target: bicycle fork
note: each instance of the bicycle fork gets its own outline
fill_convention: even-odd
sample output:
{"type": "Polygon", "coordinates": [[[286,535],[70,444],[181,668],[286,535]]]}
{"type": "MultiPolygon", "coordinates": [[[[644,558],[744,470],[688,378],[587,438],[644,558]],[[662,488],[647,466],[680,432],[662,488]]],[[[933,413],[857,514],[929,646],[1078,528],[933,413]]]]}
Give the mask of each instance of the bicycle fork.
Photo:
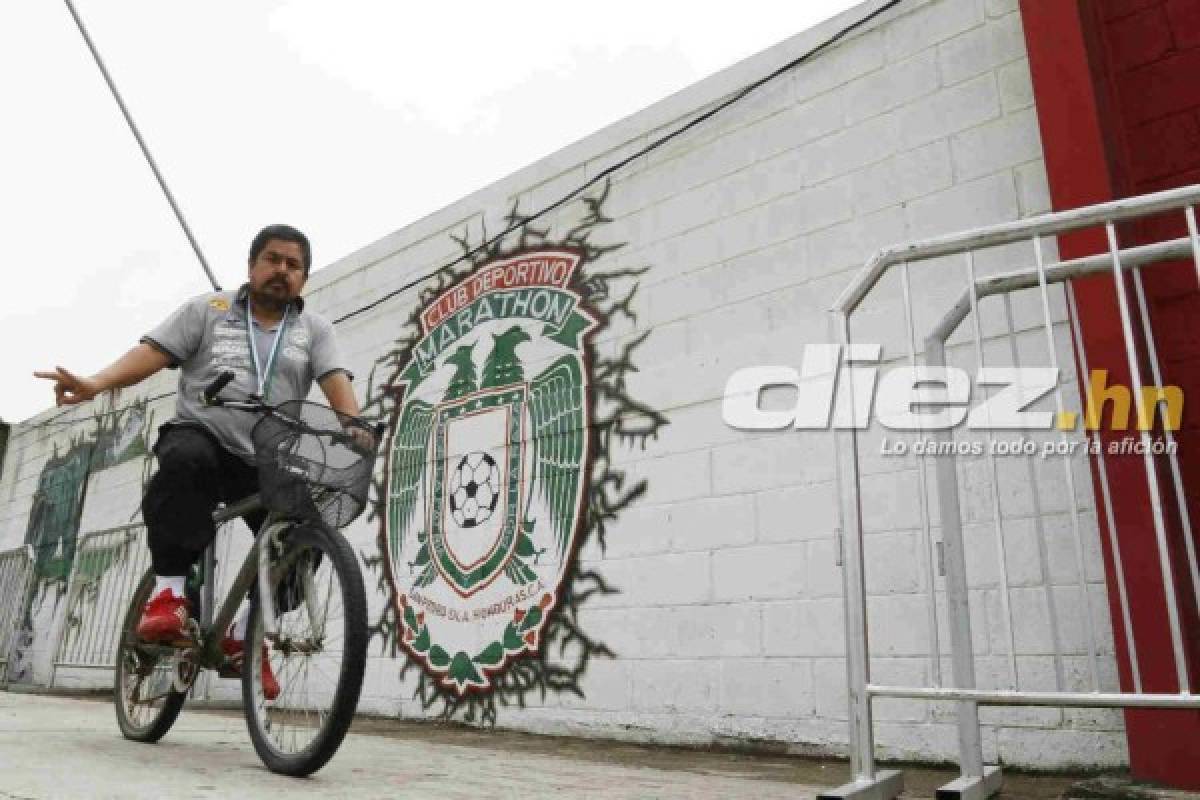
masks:
{"type": "Polygon", "coordinates": [[[280,533],[290,527],[291,523],[282,520],[267,525],[266,528],[258,538],[258,592],[264,628],[264,638],[278,644],[278,630],[273,595],[271,591],[271,549],[273,544],[281,554],[282,546],[280,533]]]}

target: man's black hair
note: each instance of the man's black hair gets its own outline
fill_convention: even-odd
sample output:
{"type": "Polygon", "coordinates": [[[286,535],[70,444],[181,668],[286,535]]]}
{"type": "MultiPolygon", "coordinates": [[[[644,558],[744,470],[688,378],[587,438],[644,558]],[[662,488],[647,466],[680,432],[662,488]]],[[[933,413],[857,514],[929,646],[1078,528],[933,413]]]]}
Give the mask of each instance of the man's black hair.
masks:
{"type": "Polygon", "coordinates": [[[309,274],[311,266],[311,248],[308,238],[299,230],[291,226],[283,224],[273,224],[262,229],[254,238],[250,247],[249,260],[252,265],[270,240],[279,240],[296,243],[301,247],[305,276],[309,274]]]}

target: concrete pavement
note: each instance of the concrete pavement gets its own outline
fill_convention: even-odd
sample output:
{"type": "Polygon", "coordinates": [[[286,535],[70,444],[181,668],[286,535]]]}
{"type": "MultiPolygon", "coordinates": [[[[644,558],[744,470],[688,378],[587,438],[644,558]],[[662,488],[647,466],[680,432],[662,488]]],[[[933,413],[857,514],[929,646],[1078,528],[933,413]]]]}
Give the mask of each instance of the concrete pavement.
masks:
{"type": "MultiPolygon", "coordinates": [[[[260,765],[239,712],[186,708],[171,732],[156,746],[124,741],[117,729],[111,703],[106,699],[0,692],[0,798],[196,798],[259,797],[284,793],[290,798],[537,798],[553,796],[599,798],[754,798],[760,800],[807,798],[846,779],[845,763],[787,757],[698,751],[576,739],[567,739],[394,720],[360,719],[333,761],[310,779],[293,779],[274,775],[260,765]]],[[[1031,777],[1014,775],[1006,781],[1005,798],[1058,798],[1079,777],[1056,775],[1031,777]]],[[[928,797],[953,774],[944,770],[906,769],[907,797],[928,797]]]]}

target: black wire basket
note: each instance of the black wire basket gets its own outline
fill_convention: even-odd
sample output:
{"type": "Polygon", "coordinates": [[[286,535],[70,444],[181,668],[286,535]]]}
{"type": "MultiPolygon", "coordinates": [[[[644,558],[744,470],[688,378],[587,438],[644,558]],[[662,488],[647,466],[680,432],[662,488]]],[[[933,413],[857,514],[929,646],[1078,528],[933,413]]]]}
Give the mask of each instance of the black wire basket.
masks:
{"type": "Polygon", "coordinates": [[[378,442],[370,426],[362,421],[321,405],[304,401],[290,401],[279,405],[261,418],[252,431],[262,502],[267,509],[290,517],[322,522],[334,529],[345,527],[365,510],[378,442]]]}

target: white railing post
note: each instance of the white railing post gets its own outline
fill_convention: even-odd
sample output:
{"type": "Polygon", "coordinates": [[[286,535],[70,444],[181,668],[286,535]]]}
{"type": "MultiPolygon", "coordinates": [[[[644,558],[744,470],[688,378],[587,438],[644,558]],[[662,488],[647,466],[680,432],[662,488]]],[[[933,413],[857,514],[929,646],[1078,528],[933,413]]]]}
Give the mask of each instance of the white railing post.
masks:
{"type": "Polygon", "coordinates": [[[1141,440],[1145,450],[1144,461],[1167,610],[1170,633],[1180,694],[1190,694],[1190,685],[1183,643],[1178,599],[1174,583],[1172,563],[1167,540],[1167,531],[1156,462],[1152,450],[1150,433],[1142,423],[1152,421],[1151,409],[1147,408],[1143,391],[1144,385],[1142,378],[1134,336],[1131,311],[1121,264],[1121,257],[1114,222],[1108,222],[1105,227],[1112,261],[1112,271],[1117,294],[1121,322],[1141,440]]]}
{"type": "MultiPolygon", "coordinates": [[[[952,458],[938,457],[935,470],[943,547],[943,562],[947,609],[951,646],[952,680],[956,689],[974,689],[976,685],[975,660],[970,621],[969,598],[956,461],[952,458]]],[[[984,765],[977,702],[970,700],[959,700],[956,713],[959,751],[960,777],[942,789],[956,795],[991,796],[999,787],[1001,773],[997,767],[984,765]]],[[[926,339],[926,361],[931,368],[944,367],[946,363],[944,342],[936,337],[926,339]]],[[[933,441],[940,443],[954,441],[950,430],[940,429],[933,433],[933,441]]]]}
{"type": "MultiPolygon", "coordinates": [[[[869,678],[866,595],[862,546],[860,483],[858,470],[857,431],[852,424],[835,431],[835,454],[840,510],[839,544],[843,577],[844,615],[846,646],[849,746],[851,765],[851,782],[817,796],[831,800],[891,800],[903,791],[902,775],[897,771],[877,772],[875,768],[871,702],[867,689],[869,678]]],[[[835,332],[844,352],[848,351],[851,340],[848,316],[834,315],[835,332]]],[[[848,408],[855,408],[851,381],[847,380],[845,389],[848,408]]]]}
{"type": "MultiPolygon", "coordinates": [[[[910,367],[916,364],[913,300],[908,273],[912,263],[961,254],[966,258],[969,286],[925,336],[925,363],[931,367],[946,365],[946,341],[969,316],[978,364],[984,366],[983,336],[978,311],[981,297],[1004,295],[1009,350],[1014,366],[1019,365],[1010,295],[1025,288],[1039,291],[1041,318],[1052,370],[1061,375],[1050,310],[1049,284],[1064,283],[1070,330],[1085,381],[1088,371],[1071,279],[1109,272],[1113,277],[1140,428],[1139,452],[1143,455],[1167,617],[1179,690],[1144,692],[1105,455],[1101,451],[1094,461],[1107,534],[1115,569],[1121,620],[1132,667],[1134,692],[1108,691],[1101,687],[1098,630],[1090,600],[1080,507],[1067,432],[1070,428],[1060,386],[1055,386],[1053,423],[1058,429],[1057,442],[1041,450],[1063,456],[1071,541],[1091,678],[1090,691],[1068,691],[1064,685],[1064,653],[1048,561],[1047,527],[1040,498],[1033,499],[1042,589],[1046,594],[1055,659],[1055,692],[1019,686],[1000,491],[992,431],[988,431],[991,509],[1001,587],[1010,689],[977,689],[966,565],[954,435],[950,430],[932,432],[942,542],[943,572],[953,671],[953,686],[892,686],[871,681],[861,490],[857,432],[852,428],[835,431],[846,625],[850,744],[854,781],[824,797],[886,796],[873,761],[872,698],[885,697],[957,702],[961,778],[938,790],[938,797],[986,797],[1000,788],[1000,770],[983,764],[978,705],[1200,709],[1200,695],[1192,694],[1183,643],[1181,612],[1169,546],[1164,495],[1168,486],[1174,491],[1182,527],[1191,529],[1179,462],[1167,448],[1172,480],[1161,483],[1150,430],[1155,409],[1144,394],[1132,309],[1123,269],[1133,269],[1141,326],[1155,383],[1163,381],[1140,270],[1191,256],[1200,277],[1200,236],[1193,207],[1200,203],[1200,184],[971,230],[884,249],[870,259],[836,300],[832,310],[840,343],[849,348],[852,315],[890,269],[900,266],[910,367]],[[1114,223],[1176,210],[1186,217],[1188,236],[1120,249],[1114,223]],[[1041,238],[1104,225],[1109,243],[1108,252],[1046,264],[1041,238]],[[974,274],[973,252],[1024,241],[1033,242],[1036,264],[980,278],[974,274]]],[[[1200,603],[1200,567],[1195,546],[1187,546],[1187,570],[1200,603]]],[[[924,484],[920,496],[922,532],[932,528],[924,484]]],[[[937,643],[937,604],[929,610],[931,641],[937,643]]],[[[854,407],[852,386],[842,386],[840,401],[854,407]]],[[[1084,441],[1104,445],[1101,435],[1085,430],[1084,441]]],[[[937,600],[931,570],[928,566],[930,599],[937,600]]],[[[939,678],[940,662],[936,662],[929,679],[939,678]]],[[[1169,429],[1163,437],[1174,445],[1169,429]]]]}

